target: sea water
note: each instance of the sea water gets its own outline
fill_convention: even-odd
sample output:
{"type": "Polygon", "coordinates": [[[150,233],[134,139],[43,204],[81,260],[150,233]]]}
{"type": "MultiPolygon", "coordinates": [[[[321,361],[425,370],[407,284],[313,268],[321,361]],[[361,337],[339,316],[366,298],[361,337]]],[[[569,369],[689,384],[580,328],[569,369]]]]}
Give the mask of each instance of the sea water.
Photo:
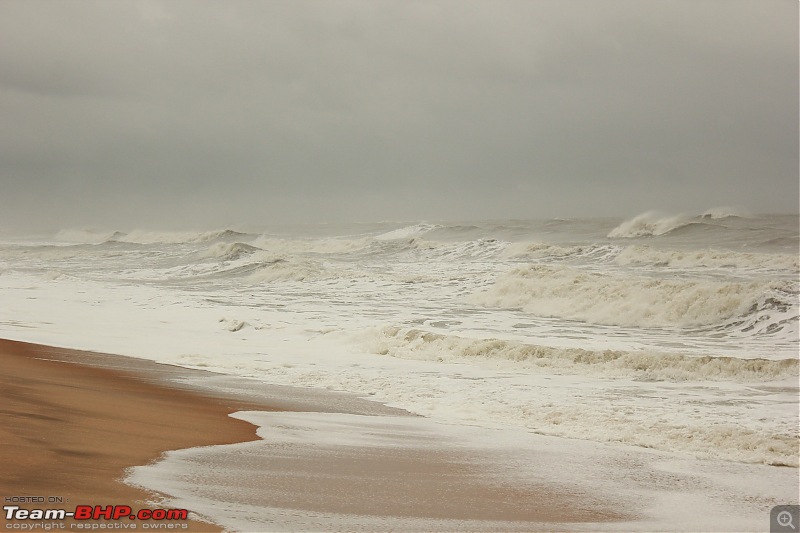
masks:
{"type": "Polygon", "coordinates": [[[524,220],[455,223],[378,223],[230,229],[202,232],[67,230],[48,236],[7,236],[0,245],[0,335],[9,338],[136,356],[279,384],[345,391],[421,414],[436,422],[573,439],[630,449],[650,449],[696,460],[720,460],[738,464],[788,466],[795,472],[798,465],[798,298],[800,294],[798,216],[756,216],[718,209],[695,215],[666,215],[650,212],[632,218],[524,220]]]}

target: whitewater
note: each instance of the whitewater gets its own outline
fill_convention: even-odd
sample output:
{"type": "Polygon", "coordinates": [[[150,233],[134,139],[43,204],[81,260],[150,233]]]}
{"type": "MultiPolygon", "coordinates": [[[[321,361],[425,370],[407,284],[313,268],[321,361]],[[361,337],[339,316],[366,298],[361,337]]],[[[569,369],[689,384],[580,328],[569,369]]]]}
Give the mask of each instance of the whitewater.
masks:
{"type": "Polygon", "coordinates": [[[716,208],[705,213],[684,215],[649,212],[630,218],[523,220],[453,223],[397,222],[234,229],[200,232],[65,230],[53,235],[7,236],[0,239],[0,335],[7,338],[134,356],[277,384],[348,392],[445,423],[570,439],[627,449],[650,449],[692,459],[797,469],[799,452],[798,375],[800,270],[798,216],[754,215],[716,208]]]}

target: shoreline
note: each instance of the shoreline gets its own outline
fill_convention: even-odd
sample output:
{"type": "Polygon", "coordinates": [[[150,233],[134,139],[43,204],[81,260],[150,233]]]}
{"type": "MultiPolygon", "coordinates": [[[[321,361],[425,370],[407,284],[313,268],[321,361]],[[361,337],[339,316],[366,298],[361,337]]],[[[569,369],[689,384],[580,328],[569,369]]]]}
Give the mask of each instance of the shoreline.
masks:
{"type": "MultiPolygon", "coordinates": [[[[393,423],[426,419],[374,402],[327,391],[273,390],[275,401],[263,394],[274,386],[248,391],[248,381],[236,380],[244,389],[234,393],[217,382],[234,378],[139,359],[0,339],[0,357],[4,370],[0,378],[1,443],[7,464],[0,478],[0,497],[18,499],[10,504],[23,508],[63,508],[70,512],[77,505],[124,505],[133,508],[172,508],[177,500],[155,488],[123,483],[135,467],[156,468],[170,450],[182,454],[220,450],[213,445],[259,445],[258,426],[233,413],[242,412],[354,416],[384,430],[393,423]],[[24,497],[64,499],[60,504],[28,502],[24,497]]],[[[292,446],[300,454],[290,462],[288,477],[303,480],[312,469],[318,477],[310,486],[292,481],[295,498],[287,500],[273,493],[262,501],[264,508],[310,513],[321,511],[340,517],[366,515],[382,521],[392,530],[404,520],[420,525],[434,518],[441,527],[454,520],[468,529],[479,530],[500,520],[527,530],[579,522],[584,524],[623,520],[630,517],[595,499],[593,505],[576,508],[572,497],[558,491],[558,486],[517,484],[489,485],[480,480],[491,474],[491,464],[475,460],[470,453],[447,453],[429,448],[432,439],[444,438],[434,433],[415,443],[416,434],[390,430],[385,438],[397,441],[381,449],[378,463],[369,447],[347,445],[330,455],[331,447],[322,452],[312,443],[292,446]],[[367,483],[368,491],[350,491],[354,485],[367,483]],[[384,501],[372,499],[374,491],[384,491],[384,501]],[[461,487],[446,497],[446,486],[461,487]],[[348,492],[360,495],[354,499],[340,499],[348,492]],[[437,505],[423,504],[422,493],[437,505]]],[[[191,520],[172,525],[188,531],[223,531],[222,527],[211,522],[204,509],[187,506],[191,520]]],[[[282,461],[269,456],[256,467],[275,483],[279,482],[271,468],[282,461]]],[[[66,529],[89,525],[67,519],[66,529]]],[[[144,523],[123,521],[113,525],[128,527],[144,523]]],[[[4,530],[13,527],[3,515],[4,530]]]]}
{"type": "MultiPolygon", "coordinates": [[[[6,462],[0,474],[0,497],[18,499],[4,504],[30,508],[74,510],[76,505],[117,505],[155,509],[189,509],[191,520],[160,524],[161,528],[195,531],[513,531],[610,531],[675,529],[675,520],[689,528],[740,530],[740,519],[753,528],[772,506],[792,501],[796,477],[775,467],[686,459],[670,454],[541,436],[444,423],[342,392],[289,387],[135,358],[0,339],[0,418],[0,449],[6,462]],[[677,501],[690,512],[690,522],[674,510],[677,501]],[[757,480],[768,478],[778,489],[758,488],[757,480]],[[703,487],[703,492],[682,494],[681,487],[703,487]],[[740,480],[752,477],[756,484],[743,489],[740,480]],[[63,498],[63,503],[46,502],[49,497],[63,498]]],[[[43,522],[5,520],[0,530],[45,530],[43,522]]],[[[81,529],[98,524],[63,519],[50,529],[81,529]]],[[[147,529],[145,522],[121,520],[106,527],[147,529]]]]}

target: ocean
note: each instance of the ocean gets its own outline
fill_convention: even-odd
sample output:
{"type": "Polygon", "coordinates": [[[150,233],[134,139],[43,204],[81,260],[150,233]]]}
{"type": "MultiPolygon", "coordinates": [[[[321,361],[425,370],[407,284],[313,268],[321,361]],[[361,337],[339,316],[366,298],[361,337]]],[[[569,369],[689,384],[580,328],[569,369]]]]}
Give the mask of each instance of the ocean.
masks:
{"type": "Polygon", "coordinates": [[[134,356],[277,384],[346,392],[422,415],[439,424],[561,439],[620,451],[645,449],[690,461],[711,461],[797,471],[799,450],[798,375],[800,281],[798,216],[742,214],[726,208],[695,215],[668,215],[650,212],[631,218],[476,221],[457,223],[395,222],[233,228],[201,232],[65,230],[53,235],[0,237],[0,337],[134,356]]]}

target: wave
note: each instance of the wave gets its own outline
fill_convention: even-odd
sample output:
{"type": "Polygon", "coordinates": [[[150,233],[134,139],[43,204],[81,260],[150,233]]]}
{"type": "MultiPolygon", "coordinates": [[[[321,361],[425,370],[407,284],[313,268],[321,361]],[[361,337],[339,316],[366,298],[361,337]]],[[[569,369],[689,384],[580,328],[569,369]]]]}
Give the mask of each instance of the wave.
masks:
{"type": "Polygon", "coordinates": [[[695,223],[692,217],[683,214],[667,216],[664,216],[655,211],[648,211],[622,223],[608,233],[607,238],[632,238],[664,235],[682,227],[695,223]]]}
{"type": "Polygon", "coordinates": [[[199,257],[204,258],[218,259],[222,261],[234,261],[262,250],[255,246],[239,242],[229,243],[219,242],[214,244],[204,251],[199,254],[199,257]]]}
{"type": "Polygon", "coordinates": [[[443,226],[441,225],[425,223],[421,223],[412,225],[393,230],[376,236],[373,238],[376,240],[398,240],[414,238],[425,234],[437,229],[443,228],[443,226]]]}
{"type": "Polygon", "coordinates": [[[796,255],[798,247],[800,243],[796,237],[785,237],[775,237],[764,240],[760,244],[774,248],[786,250],[792,250],[796,255]]]}
{"type": "Polygon", "coordinates": [[[715,219],[736,218],[747,218],[752,216],[744,210],[733,207],[715,207],[717,208],[712,208],[700,215],[703,218],[715,219]]]}
{"type": "Polygon", "coordinates": [[[682,214],[665,215],[656,211],[647,211],[621,223],[607,234],[607,238],[617,239],[624,238],[630,238],[653,237],[685,233],[689,231],[712,230],[724,228],[719,221],[729,219],[743,219],[751,217],[744,210],[728,207],[711,208],[698,216],[682,214]]]}
{"type": "Polygon", "coordinates": [[[485,306],[522,310],[533,315],[577,320],[598,324],[637,327],[692,327],[718,325],[737,317],[744,317],[758,308],[760,302],[770,298],[786,306],[795,320],[798,315],[798,283],[794,280],[777,280],[753,282],[723,281],[699,279],[673,279],[626,276],[611,274],[588,273],[571,268],[539,265],[531,265],[523,268],[516,268],[500,276],[489,289],[472,295],[469,299],[471,303],[485,306]]]}
{"type": "Polygon", "coordinates": [[[460,358],[478,358],[514,361],[571,373],[589,373],[647,381],[770,381],[796,377],[800,368],[799,359],[747,359],[723,356],[698,356],[640,351],[598,350],[553,347],[492,338],[482,339],[440,334],[411,328],[385,327],[368,331],[364,339],[366,348],[376,354],[408,359],[444,362],[460,358]]]}
{"type": "Polygon", "coordinates": [[[271,261],[263,262],[251,266],[255,268],[248,269],[247,281],[254,284],[275,282],[282,281],[291,281],[300,282],[324,278],[331,277],[322,264],[316,261],[306,260],[292,260],[284,258],[277,258],[271,261]]]}
{"type": "Polygon", "coordinates": [[[335,275],[327,271],[321,263],[311,260],[271,256],[262,252],[255,252],[249,255],[251,261],[244,264],[223,262],[224,267],[201,273],[192,273],[188,276],[178,276],[182,280],[194,283],[201,279],[253,284],[258,284],[285,281],[294,281],[298,282],[329,278],[335,275]]]}
{"type": "Polygon", "coordinates": [[[202,232],[163,232],[155,231],[135,230],[125,234],[121,234],[113,240],[120,242],[148,245],[157,244],[184,244],[210,242],[216,240],[240,240],[249,236],[247,234],[228,229],[217,230],[202,232]]]}

